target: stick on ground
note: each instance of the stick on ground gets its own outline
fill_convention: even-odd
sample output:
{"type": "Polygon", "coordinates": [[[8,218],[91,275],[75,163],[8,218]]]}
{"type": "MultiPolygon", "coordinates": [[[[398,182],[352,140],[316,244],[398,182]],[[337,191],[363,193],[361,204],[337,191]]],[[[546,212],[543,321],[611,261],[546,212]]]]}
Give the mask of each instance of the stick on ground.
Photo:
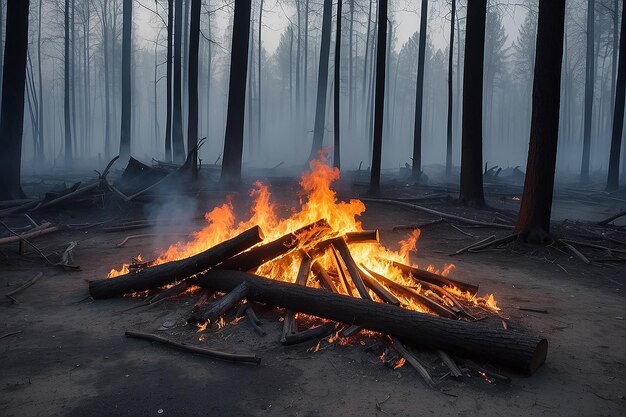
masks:
{"type": "Polygon", "coordinates": [[[186,351],[203,355],[222,360],[228,361],[260,364],[261,359],[255,355],[251,355],[235,354],[212,350],[207,349],[196,346],[190,345],[184,342],[178,342],[159,336],[153,334],[130,331],[126,331],[125,336],[133,338],[137,338],[160,343],[186,351]]]}
{"type": "Polygon", "coordinates": [[[14,298],[14,296],[29,287],[36,283],[43,275],[43,274],[44,273],[40,272],[37,274],[31,279],[16,289],[10,292],[5,294],[6,297],[12,300],[12,302],[17,303],[18,303],[17,299],[14,298]]]}

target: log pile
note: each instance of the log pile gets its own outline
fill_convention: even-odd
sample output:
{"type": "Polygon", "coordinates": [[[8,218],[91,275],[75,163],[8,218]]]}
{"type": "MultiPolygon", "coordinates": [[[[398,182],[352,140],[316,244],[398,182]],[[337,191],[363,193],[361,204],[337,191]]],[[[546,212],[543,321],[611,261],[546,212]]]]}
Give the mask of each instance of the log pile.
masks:
{"type": "Polygon", "coordinates": [[[201,253],[181,260],[143,267],[118,277],[91,281],[89,285],[91,295],[95,300],[146,291],[160,302],[187,293],[194,288],[204,294],[189,316],[188,323],[201,325],[214,322],[235,309],[238,317],[245,317],[261,337],[266,334],[253,308],[255,302],[284,310],[283,329],[280,340],[285,346],[309,341],[329,340],[356,333],[363,329],[389,336],[388,347],[417,369],[428,383],[433,383],[426,368],[404,343],[434,352],[440,357],[445,357],[453,376],[458,376],[458,370],[448,353],[462,357],[479,358],[531,374],[545,362],[547,354],[547,339],[527,331],[502,325],[492,326],[487,320],[476,319],[477,311],[498,318],[497,314],[476,301],[478,286],[389,260],[388,265],[401,272],[404,281],[393,280],[368,265],[357,263],[350,252],[354,245],[379,241],[378,231],[366,231],[336,236],[326,221],[321,220],[267,243],[263,242],[263,232],[256,226],[201,253]],[[300,266],[294,277],[279,276],[265,277],[254,273],[265,263],[295,262],[300,266]],[[318,320],[311,328],[299,330],[300,314],[318,320]],[[226,294],[214,302],[206,302],[214,292],[226,294]]]}

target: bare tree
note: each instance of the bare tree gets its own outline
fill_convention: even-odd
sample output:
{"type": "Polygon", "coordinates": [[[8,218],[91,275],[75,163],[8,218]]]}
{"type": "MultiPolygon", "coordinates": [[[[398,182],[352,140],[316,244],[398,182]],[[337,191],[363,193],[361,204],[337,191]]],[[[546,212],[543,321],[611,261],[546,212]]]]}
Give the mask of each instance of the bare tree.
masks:
{"type": "Polygon", "coordinates": [[[251,6],[251,0],[235,0],[233,27],[228,104],[221,179],[222,183],[229,184],[235,184],[241,182],[241,173],[243,149],[243,142],[245,107],[247,67],[249,45],[251,6]]]}
{"type": "MultiPolygon", "coordinates": [[[[615,93],[612,136],[606,190],[613,191],[619,188],[619,174],[620,154],[622,143],[623,123],[624,117],[626,85],[626,7],[623,7],[620,33],[619,52],[619,63],[617,75],[617,81],[615,93]]],[[[621,169],[626,170],[626,166],[621,169]]]]}
{"type": "Polygon", "coordinates": [[[6,39],[3,59],[2,98],[0,114],[0,159],[0,200],[7,200],[25,197],[20,185],[21,165],[21,153],[23,134],[24,100],[28,43],[28,28],[29,0],[21,0],[19,1],[8,1],[7,6],[6,39]]]}
{"type": "Polygon", "coordinates": [[[450,178],[452,170],[452,130],[453,108],[453,62],[454,40],[455,31],[454,28],[455,24],[456,0],[452,0],[451,7],[450,38],[449,42],[448,69],[448,101],[447,124],[446,156],[446,177],[450,178]]]}
{"type": "Polygon", "coordinates": [[[420,34],[419,41],[418,64],[417,79],[416,100],[414,124],[413,162],[412,167],[412,175],[415,180],[420,180],[421,172],[422,125],[423,111],[424,79],[425,57],[426,44],[427,26],[428,0],[422,0],[420,12],[420,34]]]}
{"type": "Polygon", "coordinates": [[[174,23],[174,37],[173,60],[173,109],[172,132],[172,140],[173,160],[177,163],[182,163],[185,159],[184,141],[183,134],[182,107],[182,67],[182,48],[183,50],[182,40],[183,0],[175,0],[174,23]]]}
{"type": "Polygon", "coordinates": [[[378,193],[380,189],[380,181],[382,150],[382,142],[385,88],[387,33],[388,7],[388,0],[379,0],[378,5],[378,33],[376,57],[376,72],[375,95],[374,125],[373,138],[372,160],[370,182],[370,193],[378,193]]]}
{"type": "Polygon", "coordinates": [[[340,83],[341,79],[340,75],[341,53],[341,35],[342,31],[341,27],[342,19],[342,0],[338,0],[337,5],[336,37],[335,44],[334,83],[334,141],[333,166],[340,169],[340,83]]]}
{"type": "MultiPolygon", "coordinates": [[[[188,127],[187,148],[190,153],[197,145],[198,141],[198,74],[199,56],[200,16],[201,0],[191,0],[190,29],[188,73],[188,127]]],[[[195,179],[197,176],[197,155],[194,155],[192,162],[192,174],[195,179]]]]}
{"type": "Polygon", "coordinates": [[[581,169],[581,181],[587,181],[589,177],[590,151],[591,143],[591,131],[593,104],[593,99],[595,79],[594,71],[595,67],[594,60],[594,52],[595,0],[587,0],[587,29],[586,44],[587,42],[586,57],[585,88],[584,107],[584,123],[583,146],[583,151],[581,169]]]}
{"type": "Polygon", "coordinates": [[[131,136],[131,48],[132,26],[132,10],[133,0],[124,0],[123,9],[123,28],[122,61],[122,103],[121,122],[120,145],[120,158],[124,161],[128,160],[130,156],[131,136]]]}
{"type": "Polygon", "coordinates": [[[322,147],[325,130],[326,103],[328,83],[328,72],[330,45],[332,10],[332,0],[324,0],[322,23],[322,35],[320,51],[317,92],[315,120],[313,141],[309,160],[315,159],[322,147]]]}
{"type": "Polygon", "coordinates": [[[482,142],[483,136],[482,123],[483,81],[486,5],[487,0],[473,0],[468,3],[467,14],[463,87],[462,147],[461,158],[460,196],[461,202],[471,205],[480,206],[484,205],[483,179],[482,168],[482,142]]]}
{"type": "Polygon", "coordinates": [[[557,150],[559,124],[561,71],[563,52],[565,0],[540,0],[537,36],[536,58],[534,74],[531,128],[529,149],[525,181],[520,210],[516,226],[516,230],[525,241],[544,241],[549,233],[557,150]]]}

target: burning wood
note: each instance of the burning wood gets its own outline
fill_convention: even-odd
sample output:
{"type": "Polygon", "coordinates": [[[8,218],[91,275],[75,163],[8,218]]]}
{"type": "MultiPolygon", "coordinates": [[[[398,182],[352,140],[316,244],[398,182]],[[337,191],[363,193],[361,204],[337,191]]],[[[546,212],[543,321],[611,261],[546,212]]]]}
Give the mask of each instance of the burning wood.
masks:
{"type": "Polygon", "coordinates": [[[194,256],[181,260],[153,266],[134,274],[130,273],[113,279],[103,279],[90,282],[89,287],[91,296],[95,299],[113,297],[168,285],[210,268],[263,240],[263,234],[260,228],[256,226],[227,241],[221,243],[209,249],[194,256]]]}
{"type": "MultiPolygon", "coordinates": [[[[236,223],[233,208],[228,202],[206,214],[208,225],[193,235],[193,240],[172,245],[150,265],[135,273],[128,273],[129,266],[111,273],[120,277],[90,282],[90,290],[93,298],[104,298],[162,287],[178,282],[178,289],[195,286],[228,294],[207,307],[195,306],[190,323],[214,321],[224,315],[243,299],[249,300],[238,310],[237,317],[245,315],[257,333],[266,334],[250,305],[252,300],[285,309],[281,341],[285,344],[294,344],[336,333],[336,322],[351,326],[327,339],[340,340],[363,329],[389,335],[401,356],[419,371],[427,381],[431,377],[402,343],[411,343],[427,348],[485,358],[532,373],[544,362],[547,354],[547,342],[544,338],[519,330],[496,328],[476,320],[472,314],[481,308],[496,310],[495,303],[477,297],[478,286],[446,277],[447,266],[443,274],[409,265],[409,252],[414,249],[420,230],[415,230],[396,252],[381,246],[378,230],[364,230],[356,218],[366,209],[360,201],[339,202],[329,185],[338,178],[338,171],[316,161],[312,170],[304,175],[301,184],[306,196],[299,211],[295,208],[290,217],[282,220],[275,214],[268,188],[259,183],[251,194],[254,198],[250,219],[236,223]],[[296,312],[324,319],[299,333],[295,318],[296,312]],[[268,243],[263,242],[262,229],[268,232],[268,243]],[[311,271],[315,278],[306,286],[311,271]]],[[[455,376],[460,373],[448,356],[444,359],[455,376]]]]}

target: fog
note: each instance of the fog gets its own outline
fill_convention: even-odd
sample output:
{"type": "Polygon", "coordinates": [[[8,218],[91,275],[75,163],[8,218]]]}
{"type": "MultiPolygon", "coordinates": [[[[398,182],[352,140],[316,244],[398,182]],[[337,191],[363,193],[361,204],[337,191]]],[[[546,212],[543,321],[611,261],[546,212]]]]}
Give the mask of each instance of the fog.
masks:
{"type": "MultiPolygon", "coordinates": [[[[317,86],[322,7],[321,0],[269,0],[264,2],[260,54],[258,40],[259,0],[253,3],[245,124],[244,167],[271,167],[283,162],[287,166],[305,164],[311,148],[317,86]],[[261,99],[259,95],[259,58],[260,62],[261,99]],[[300,27],[296,5],[300,1],[300,27]],[[304,22],[308,3],[308,29],[304,22]]],[[[73,0],[71,91],[72,144],[75,167],[92,167],[119,153],[121,101],[122,0],[73,0]],[[108,68],[104,60],[105,35],[108,39],[110,56],[108,68]],[[107,119],[106,93],[110,99],[107,119]]],[[[537,11],[536,1],[489,1],[486,30],[483,111],[484,161],[490,166],[525,168],[529,136],[537,11]]],[[[23,169],[28,172],[63,166],[64,117],[64,1],[54,0],[42,1],[41,50],[38,55],[40,1],[31,0],[26,110],[24,120],[23,169]],[[34,164],[34,140],[40,127],[43,132],[43,161],[34,164]],[[43,124],[37,120],[37,106],[43,106],[43,124]]],[[[142,0],[134,3],[132,53],[132,156],[146,162],[165,159],[166,92],[165,79],[167,2],[142,0]]],[[[355,0],[352,14],[349,0],[343,3],[341,102],[342,169],[368,168],[371,162],[372,50],[376,10],[375,1],[371,11],[370,39],[367,35],[370,0],[355,0]]],[[[389,30],[382,169],[397,169],[411,163],[413,135],[420,9],[418,1],[390,1],[389,30]]],[[[228,91],[233,5],[230,1],[204,0],[202,5],[199,76],[199,136],[208,138],[199,155],[204,165],[219,162],[223,149],[228,91]]],[[[572,0],[567,3],[566,35],[561,92],[561,113],[557,170],[561,178],[580,172],[582,149],[585,78],[586,0],[572,0]]],[[[450,14],[449,0],[429,1],[424,96],[422,164],[428,172],[428,166],[445,164],[446,150],[447,91],[450,14]]],[[[605,171],[608,163],[615,82],[614,26],[615,1],[597,0],[596,5],[596,46],[591,158],[591,171],[605,171]]],[[[465,14],[466,0],[458,2],[453,57],[453,164],[459,165],[465,14]]],[[[332,75],[328,84],[324,146],[333,145],[332,75]]],[[[187,41],[183,57],[183,121],[187,115],[187,41]]],[[[329,72],[333,72],[336,9],[334,4],[329,72]]]]}

